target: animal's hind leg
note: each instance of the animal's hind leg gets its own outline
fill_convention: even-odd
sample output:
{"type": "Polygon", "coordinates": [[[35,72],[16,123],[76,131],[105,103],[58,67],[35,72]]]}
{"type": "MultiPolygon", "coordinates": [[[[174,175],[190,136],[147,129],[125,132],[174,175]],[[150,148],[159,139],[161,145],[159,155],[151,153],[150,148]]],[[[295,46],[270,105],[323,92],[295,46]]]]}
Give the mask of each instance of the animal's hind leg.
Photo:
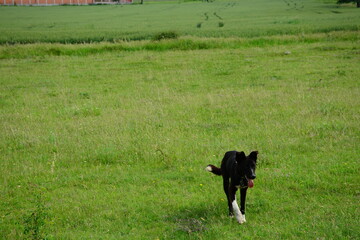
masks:
{"type": "Polygon", "coordinates": [[[229,194],[229,178],[227,176],[223,176],[223,188],[226,195],[228,204],[229,212],[229,216],[232,217],[233,215],[233,210],[230,197],[229,194]]]}

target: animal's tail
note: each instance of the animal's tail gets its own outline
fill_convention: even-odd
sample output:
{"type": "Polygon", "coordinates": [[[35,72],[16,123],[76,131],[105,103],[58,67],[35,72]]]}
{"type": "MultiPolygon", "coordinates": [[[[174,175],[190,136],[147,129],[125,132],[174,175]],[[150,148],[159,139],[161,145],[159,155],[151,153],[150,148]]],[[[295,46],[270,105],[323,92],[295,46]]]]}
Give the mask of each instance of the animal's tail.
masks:
{"type": "Polygon", "coordinates": [[[211,172],[216,175],[221,176],[222,174],[221,169],[213,165],[208,165],[206,168],[207,171],[211,172]]]}

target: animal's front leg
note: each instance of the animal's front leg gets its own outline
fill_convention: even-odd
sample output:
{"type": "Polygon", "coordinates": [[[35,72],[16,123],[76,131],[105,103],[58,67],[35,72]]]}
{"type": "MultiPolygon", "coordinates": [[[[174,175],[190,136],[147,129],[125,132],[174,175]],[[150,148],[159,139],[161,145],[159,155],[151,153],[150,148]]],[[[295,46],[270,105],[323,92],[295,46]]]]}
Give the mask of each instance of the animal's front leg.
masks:
{"type": "Polygon", "coordinates": [[[245,215],[245,206],[246,198],[247,188],[242,188],[240,191],[241,202],[240,203],[241,207],[240,210],[243,216],[243,222],[246,222],[245,215]]]}
{"type": "Polygon", "coordinates": [[[236,200],[236,191],[237,191],[236,187],[230,187],[229,192],[230,197],[231,199],[231,203],[233,210],[233,211],[238,222],[239,223],[241,224],[245,222],[245,219],[243,215],[240,210],[236,200]]]}

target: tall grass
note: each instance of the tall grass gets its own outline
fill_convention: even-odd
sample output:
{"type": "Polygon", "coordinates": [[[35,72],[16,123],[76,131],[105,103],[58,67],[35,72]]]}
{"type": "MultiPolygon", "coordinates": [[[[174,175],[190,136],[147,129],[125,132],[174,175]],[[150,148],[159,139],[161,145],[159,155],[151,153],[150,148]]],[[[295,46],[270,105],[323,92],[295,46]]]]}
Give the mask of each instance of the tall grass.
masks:
{"type": "Polygon", "coordinates": [[[296,45],[301,43],[308,44],[335,41],[354,42],[359,41],[359,34],[356,32],[333,32],[325,34],[316,34],[293,36],[289,35],[285,36],[261,37],[248,39],[244,38],[224,38],[220,39],[210,38],[197,38],[191,37],[174,40],[164,40],[159,42],[153,41],[124,42],[120,41],[116,43],[83,44],[79,45],[47,44],[32,44],[5,46],[0,46],[0,59],[37,57],[50,56],[83,56],[94,55],[104,53],[141,51],[146,50],[159,52],[163,51],[178,50],[183,51],[209,49],[245,49],[251,47],[261,47],[281,45],[296,45]]]}

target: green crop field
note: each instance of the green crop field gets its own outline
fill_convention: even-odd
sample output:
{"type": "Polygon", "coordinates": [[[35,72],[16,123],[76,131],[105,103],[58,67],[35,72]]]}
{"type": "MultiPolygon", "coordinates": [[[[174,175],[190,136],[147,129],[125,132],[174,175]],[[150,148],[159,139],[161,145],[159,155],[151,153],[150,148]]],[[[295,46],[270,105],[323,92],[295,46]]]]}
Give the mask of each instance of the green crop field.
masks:
{"type": "Polygon", "coordinates": [[[0,7],[0,215],[0,239],[278,239],[360,239],[360,201],[359,149],[360,142],[360,53],[359,10],[351,4],[337,5],[335,1],[303,0],[184,2],[148,2],[143,5],[117,6],[0,7]],[[221,178],[204,171],[207,164],[219,165],[224,153],[229,150],[260,151],[254,188],[248,190],[246,223],[241,225],[229,217],[221,178]],[[164,31],[177,32],[175,39],[152,40],[156,34],[164,31]]]}
{"type": "Polygon", "coordinates": [[[75,7],[62,6],[44,7],[0,7],[0,43],[64,42],[69,43],[77,43],[107,41],[150,39],[155,33],[163,31],[176,31],[182,36],[215,37],[254,37],[276,35],[297,34],[339,31],[359,31],[360,27],[359,10],[352,6],[339,7],[334,1],[306,0],[255,0],[219,1],[208,3],[201,2],[177,3],[165,3],[138,5],[87,6],[75,7]]]}

